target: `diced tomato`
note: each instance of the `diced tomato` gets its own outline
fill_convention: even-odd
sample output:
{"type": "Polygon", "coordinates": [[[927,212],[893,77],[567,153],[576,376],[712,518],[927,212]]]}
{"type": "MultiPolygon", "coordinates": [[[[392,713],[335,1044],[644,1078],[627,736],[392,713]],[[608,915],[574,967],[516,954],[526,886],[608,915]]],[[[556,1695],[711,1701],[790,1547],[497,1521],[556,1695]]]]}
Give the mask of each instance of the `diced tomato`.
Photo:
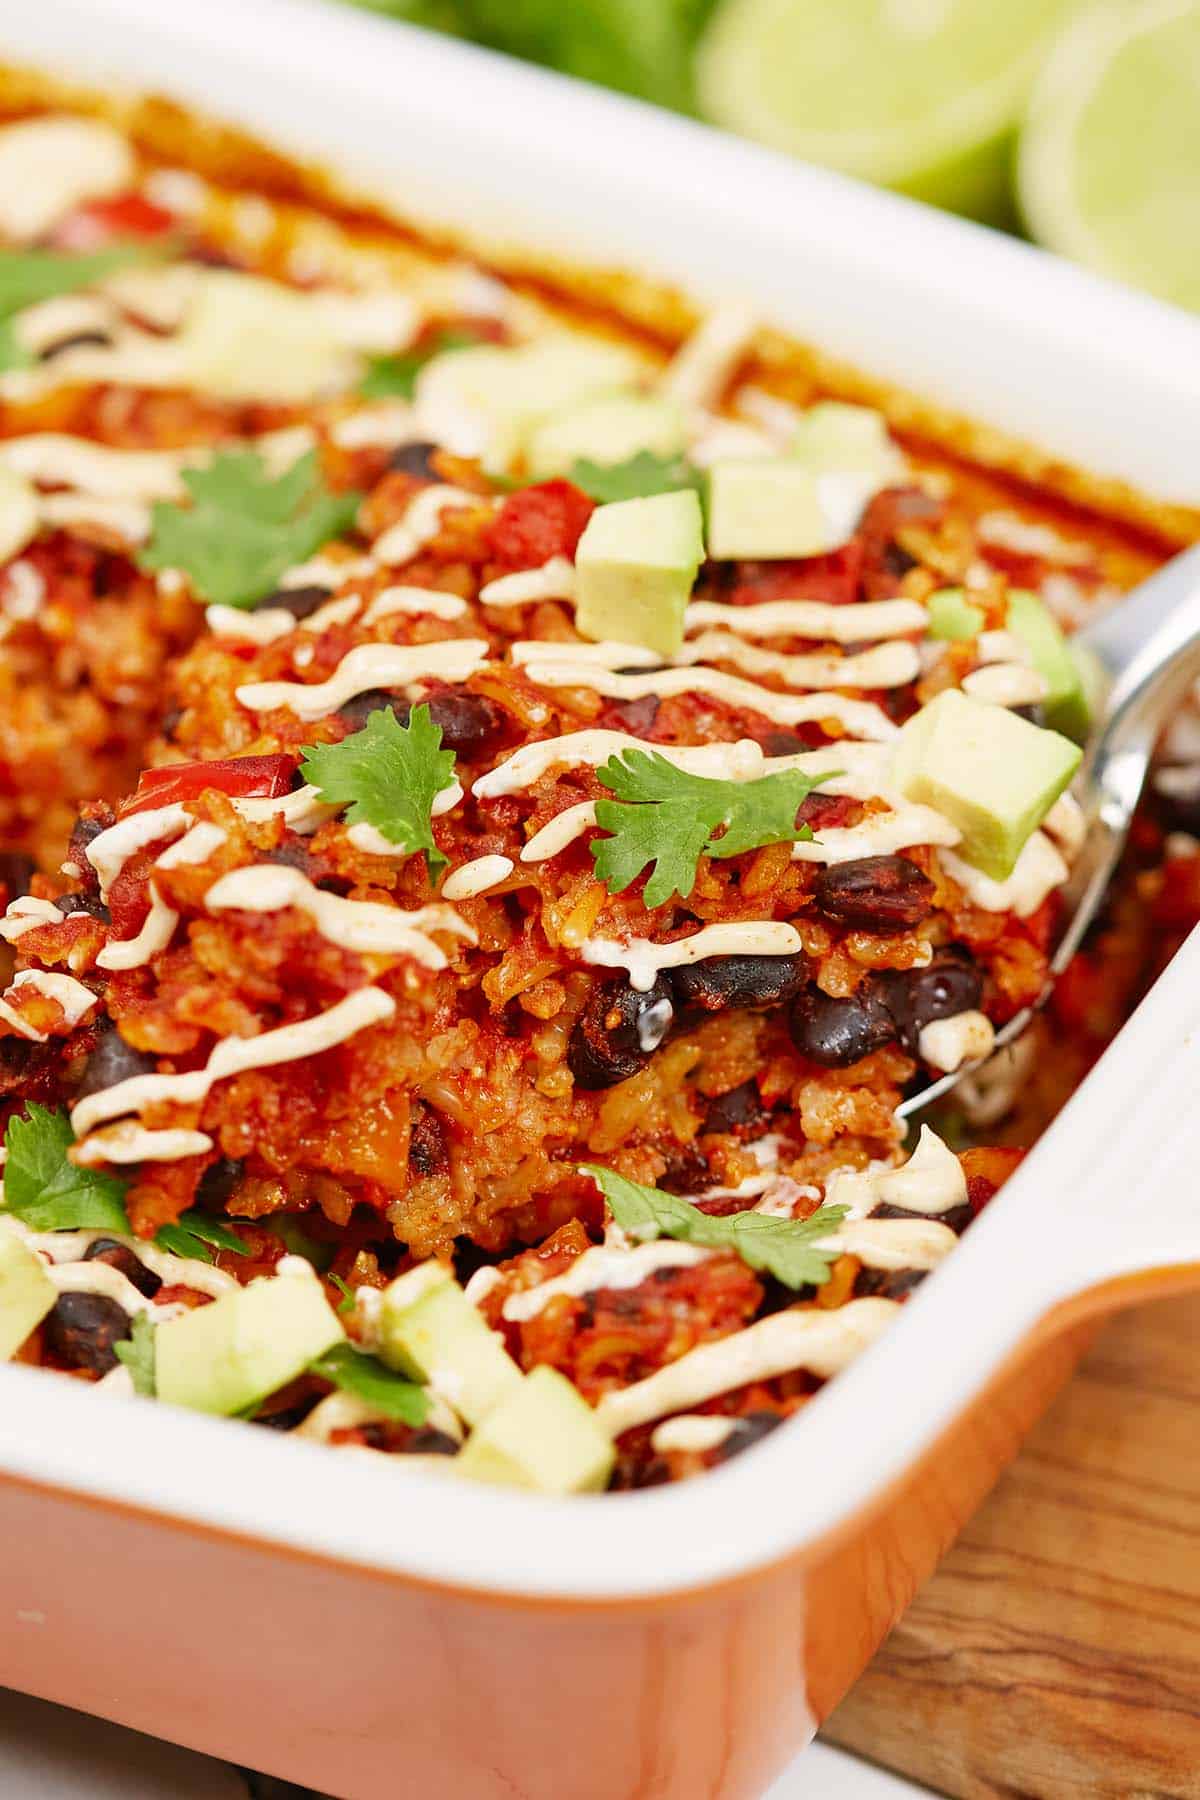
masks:
{"type": "Polygon", "coordinates": [[[54,241],[57,248],[73,251],[92,251],[120,241],[153,239],[175,228],[177,222],[172,214],[136,193],[129,193],[92,201],[79,207],[56,229],[54,241]]]}
{"type": "Polygon", "coordinates": [[[206,791],[215,790],[234,797],[277,797],[290,791],[297,762],[291,755],[275,754],[205,762],[188,762],[142,772],[136,792],[119,808],[121,816],[193,799],[206,791]]]}
{"type": "Polygon", "coordinates": [[[784,599],[801,599],[836,605],[852,603],[857,598],[863,555],[861,544],[854,540],[836,550],[819,556],[768,563],[751,563],[742,565],[740,582],[729,597],[734,605],[742,605],[784,599]]]}
{"type": "Polygon", "coordinates": [[[522,489],[505,499],[489,529],[488,540],[493,557],[515,569],[529,569],[541,566],[555,556],[572,557],[595,505],[586,494],[566,480],[555,480],[522,489]]]}

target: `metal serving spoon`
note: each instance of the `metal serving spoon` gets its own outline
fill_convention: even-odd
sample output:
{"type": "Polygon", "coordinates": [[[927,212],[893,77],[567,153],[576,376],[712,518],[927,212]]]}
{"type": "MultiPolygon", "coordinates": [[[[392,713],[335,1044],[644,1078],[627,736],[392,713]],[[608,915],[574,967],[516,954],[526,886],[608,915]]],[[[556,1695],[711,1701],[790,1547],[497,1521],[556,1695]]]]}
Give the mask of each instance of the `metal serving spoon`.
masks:
{"type": "Polygon", "coordinates": [[[1074,954],[1097,913],[1124,848],[1155,745],[1170,713],[1200,675],[1200,549],[1199,545],[1179,555],[1107,613],[1072,636],[1072,643],[1096,659],[1110,685],[1072,789],[1083,811],[1087,832],[1065,891],[1065,923],[1050,963],[1049,979],[1038,1000],[1003,1026],[988,1057],[962,1066],[905,1099],[897,1112],[907,1118],[950,1093],[962,1078],[985,1066],[1024,1032],[1074,954]]]}

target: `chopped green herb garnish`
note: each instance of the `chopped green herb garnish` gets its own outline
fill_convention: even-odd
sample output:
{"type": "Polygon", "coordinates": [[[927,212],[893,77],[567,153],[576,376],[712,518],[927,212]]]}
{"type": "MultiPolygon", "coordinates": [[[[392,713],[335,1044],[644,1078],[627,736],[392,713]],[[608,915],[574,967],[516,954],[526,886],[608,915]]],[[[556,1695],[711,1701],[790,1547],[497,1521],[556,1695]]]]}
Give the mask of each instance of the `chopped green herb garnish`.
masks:
{"type": "Polygon", "coordinates": [[[397,354],[371,357],[358,389],[361,397],[368,399],[400,398],[412,400],[420,370],[434,357],[458,350],[473,347],[481,341],[477,334],[447,328],[438,333],[420,348],[397,354]]]}
{"type": "Polygon", "coordinates": [[[301,777],[319,791],[323,802],[348,809],[347,822],[369,824],[410,854],[424,850],[430,881],[435,881],[448,860],[436,847],[432,832],[432,803],[454,781],[454,752],[441,750],[442,728],[433,723],[428,704],[414,706],[407,726],[402,725],[394,712],[386,708],[371,713],[364,728],[337,744],[309,746],[300,767],[301,777]]]}
{"type": "Polygon", "coordinates": [[[181,1257],[208,1262],[214,1262],[214,1250],[220,1249],[244,1256],[250,1254],[249,1248],[240,1237],[218,1220],[194,1208],[186,1211],[174,1222],[160,1227],[154,1241],[159,1247],[181,1257]]]}
{"type": "Polygon", "coordinates": [[[354,1292],[344,1279],[335,1273],[329,1273],[328,1278],[342,1296],[336,1310],[341,1317],[353,1312],[357,1304],[354,1292]]]}
{"type": "Polygon", "coordinates": [[[335,494],[324,486],[315,449],[300,457],[284,474],[273,478],[257,451],[219,451],[207,465],[182,472],[192,503],[189,507],[158,501],[153,508],[151,539],[137,559],[144,570],[182,569],[203,601],[247,609],[275,589],[288,567],[300,563],[352,524],[361,497],[355,493],[335,494]]]}
{"type": "Polygon", "coordinates": [[[55,296],[84,289],[138,263],[162,259],[162,244],[120,243],[93,252],[77,253],[49,250],[8,248],[0,250],[0,318],[9,318],[18,311],[55,296]]]}
{"type": "Polygon", "coordinates": [[[355,1394],[389,1416],[415,1427],[423,1425],[428,1415],[428,1396],[421,1386],[395,1373],[374,1357],[357,1350],[347,1342],[335,1346],[310,1364],[311,1371],[344,1390],[355,1394]]]}
{"type": "Polygon", "coordinates": [[[568,479],[600,504],[646,497],[689,488],[700,489],[701,474],[684,456],[663,457],[649,451],[641,451],[624,462],[605,466],[589,459],[578,459],[568,472],[568,479]]]}
{"type": "Polygon", "coordinates": [[[26,1117],[11,1117],[5,1133],[4,1209],[35,1231],[92,1229],[127,1234],[131,1231],[124,1204],[125,1182],[100,1170],[78,1167],[66,1155],[75,1141],[66,1111],[52,1111],[30,1102],[26,1117]]]}
{"type": "Polygon", "coordinates": [[[750,781],[717,780],[688,773],[652,751],[630,749],[618,753],[596,771],[599,779],[617,798],[596,802],[596,824],[613,835],[590,844],[597,873],[613,893],[623,892],[651,863],[654,869],[645,887],[645,905],[651,908],[691,894],[700,855],[724,858],[775,843],[813,840],[810,827],[797,821],[798,809],[820,783],[838,773],[833,769],[812,777],[791,769],[750,781]]]}
{"type": "Polygon", "coordinates": [[[141,1311],[132,1316],[129,1339],[114,1343],[114,1351],[119,1360],[129,1370],[135,1392],[141,1395],[154,1396],[156,1392],[155,1365],[155,1326],[149,1313],[141,1311]]]}
{"type": "Polygon", "coordinates": [[[828,1279],[831,1265],[838,1251],[820,1247],[820,1240],[830,1235],[848,1214],[845,1206],[822,1206],[806,1220],[793,1220],[752,1211],[721,1217],[709,1216],[682,1197],[628,1180],[608,1168],[580,1164],[580,1173],[591,1176],[600,1188],[618,1225],[631,1236],[644,1242],[664,1236],[714,1249],[732,1249],[753,1269],[769,1273],[789,1287],[820,1286],[828,1279]]]}

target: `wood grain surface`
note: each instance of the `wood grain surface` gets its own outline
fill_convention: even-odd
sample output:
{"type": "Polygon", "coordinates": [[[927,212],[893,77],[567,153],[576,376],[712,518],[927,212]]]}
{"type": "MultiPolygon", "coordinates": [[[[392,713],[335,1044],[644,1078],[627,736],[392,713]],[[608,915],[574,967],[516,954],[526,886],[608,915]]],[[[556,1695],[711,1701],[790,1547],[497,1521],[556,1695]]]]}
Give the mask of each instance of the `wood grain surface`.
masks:
{"type": "Polygon", "coordinates": [[[826,1737],[961,1800],[1200,1800],[1200,1295],[1141,1306],[1107,1326],[1073,1382],[1032,1435],[1021,1455],[826,1727],[826,1737]]]}

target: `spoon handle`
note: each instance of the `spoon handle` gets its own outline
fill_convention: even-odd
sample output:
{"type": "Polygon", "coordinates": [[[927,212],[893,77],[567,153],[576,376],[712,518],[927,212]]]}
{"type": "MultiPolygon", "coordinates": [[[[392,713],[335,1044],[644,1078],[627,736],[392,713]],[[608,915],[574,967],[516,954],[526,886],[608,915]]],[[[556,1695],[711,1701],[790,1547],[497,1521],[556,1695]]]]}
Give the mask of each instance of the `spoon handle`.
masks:
{"type": "Polygon", "coordinates": [[[1200,544],[1176,557],[1138,588],[1125,600],[1076,633],[1072,640],[1098,658],[1113,681],[1103,729],[1107,729],[1117,715],[1140,709],[1142,700],[1156,690],[1161,676],[1178,674],[1174,661],[1200,642],[1200,544]]]}

